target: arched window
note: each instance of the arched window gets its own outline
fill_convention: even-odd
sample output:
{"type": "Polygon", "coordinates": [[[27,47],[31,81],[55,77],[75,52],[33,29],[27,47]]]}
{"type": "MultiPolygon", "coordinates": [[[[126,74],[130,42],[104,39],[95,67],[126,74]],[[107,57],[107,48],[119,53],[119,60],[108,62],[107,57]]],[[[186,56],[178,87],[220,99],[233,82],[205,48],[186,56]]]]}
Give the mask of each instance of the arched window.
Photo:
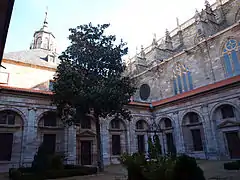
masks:
{"type": "Polygon", "coordinates": [[[38,39],[37,37],[37,48],[41,48],[42,40],[40,36],[38,39]]]}
{"type": "Polygon", "coordinates": [[[15,124],[15,120],[16,114],[14,111],[6,110],[7,111],[2,111],[0,114],[0,124],[10,125],[14,125],[15,124]]]}
{"type": "Polygon", "coordinates": [[[47,38],[45,38],[43,47],[45,48],[43,49],[49,49],[49,39],[47,38]]]}
{"type": "Polygon", "coordinates": [[[172,127],[172,123],[170,119],[166,118],[164,118],[164,122],[165,128],[171,128],[172,127]]]}
{"type": "Polygon", "coordinates": [[[57,125],[57,116],[55,112],[50,112],[46,113],[43,117],[43,120],[44,126],[52,126],[53,127],[57,125]]]}
{"type": "Polygon", "coordinates": [[[220,107],[221,111],[222,119],[233,118],[235,117],[234,110],[234,108],[230,105],[223,105],[220,107]]]}
{"type": "Polygon", "coordinates": [[[137,121],[136,125],[136,129],[140,130],[144,129],[144,121],[142,120],[138,120],[140,121],[137,121]]]}
{"type": "Polygon", "coordinates": [[[203,151],[203,144],[204,132],[200,117],[197,113],[193,112],[188,112],[183,118],[183,125],[182,129],[183,131],[183,136],[185,143],[187,151],[189,150],[192,151],[203,151]]]}
{"type": "Polygon", "coordinates": [[[223,58],[225,69],[225,70],[227,77],[231,77],[240,74],[239,52],[240,42],[234,39],[231,39],[226,42],[226,43],[223,50],[223,58]]]}
{"type": "Polygon", "coordinates": [[[118,119],[113,119],[111,122],[111,128],[114,129],[120,129],[120,120],[118,119]]]}
{"type": "Polygon", "coordinates": [[[189,123],[193,124],[191,123],[198,123],[199,121],[199,115],[197,113],[193,112],[190,112],[188,113],[189,123]]]}
{"type": "Polygon", "coordinates": [[[173,87],[174,93],[175,95],[179,93],[186,92],[193,89],[193,86],[191,73],[188,68],[184,65],[178,62],[175,66],[173,70],[173,87]]]}

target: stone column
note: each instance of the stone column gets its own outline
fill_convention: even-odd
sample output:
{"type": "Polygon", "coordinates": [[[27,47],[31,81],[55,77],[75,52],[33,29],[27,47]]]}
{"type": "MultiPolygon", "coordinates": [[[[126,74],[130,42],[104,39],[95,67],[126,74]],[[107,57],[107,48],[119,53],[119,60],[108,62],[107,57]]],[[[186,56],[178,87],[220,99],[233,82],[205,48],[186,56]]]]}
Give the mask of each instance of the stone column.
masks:
{"type": "Polygon", "coordinates": [[[204,132],[204,143],[206,155],[207,157],[205,158],[210,158],[210,159],[214,158],[215,159],[217,155],[217,143],[216,136],[213,135],[213,131],[215,131],[215,127],[212,127],[211,118],[210,120],[208,109],[208,105],[203,105],[201,109],[202,111],[202,115],[204,119],[202,120],[204,132]]]}
{"type": "Polygon", "coordinates": [[[67,164],[76,164],[76,157],[77,159],[76,154],[76,129],[73,124],[72,126],[68,127],[65,128],[65,153],[66,151],[67,164]]]}
{"type": "Polygon", "coordinates": [[[128,127],[129,131],[129,153],[131,154],[135,152],[136,152],[136,138],[137,140],[136,132],[133,130],[135,129],[133,123],[133,121],[130,121],[129,124],[129,129],[128,127]]]}
{"type": "Polygon", "coordinates": [[[179,113],[177,110],[175,113],[174,111],[172,118],[173,116],[173,120],[174,122],[173,126],[174,130],[173,128],[174,141],[176,149],[178,154],[184,153],[184,142],[182,130],[182,126],[181,126],[179,117],[179,113]]]}
{"type": "Polygon", "coordinates": [[[144,135],[145,143],[145,149],[146,153],[145,153],[147,156],[148,152],[148,135],[146,134],[144,135]]]}
{"type": "Polygon", "coordinates": [[[39,141],[37,138],[37,127],[36,112],[37,109],[35,108],[29,107],[28,110],[28,116],[27,123],[24,129],[23,136],[22,140],[23,140],[22,152],[23,156],[22,155],[23,162],[25,166],[30,166],[33,160],[34,156],[37,151],[39,143],[39,141]]]}
{"type": "Polygon", "coordinates": [[[101,140],[102,144],[103,156],[103,164],[105,165],[109,165],[110,163],[110,154],[109,141],[110,135],[108,129],[108,122],[110,121],[105,120],[100,120],[102,121],[101,124],[100,130],[101,132],[101,140]]]}
{"type": "Polygon", "coordinates": [[[130,125],[131,125],[130,121],[128,121],[128,125],[127,128],[128,126],[127,130],[126,135],[127,133],[127,138],[126,142],[127,140],[126,144],[127,148],[127,153],[129,153],[130,155],[131,151],[131,146],[132,148],[131,143],[131,137],[132,133],[130,125]]]}

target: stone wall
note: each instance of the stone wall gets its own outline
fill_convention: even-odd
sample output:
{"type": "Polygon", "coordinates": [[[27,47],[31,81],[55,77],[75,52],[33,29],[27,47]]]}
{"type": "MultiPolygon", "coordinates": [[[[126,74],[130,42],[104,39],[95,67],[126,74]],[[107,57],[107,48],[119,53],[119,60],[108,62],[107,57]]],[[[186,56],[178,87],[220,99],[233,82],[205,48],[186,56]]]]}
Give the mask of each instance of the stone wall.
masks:
{"type": "MultiPolygon", "coordinates": [[[[2,90],[0,96],[0,111],[6,110],[10,110],[16,112],[22,121],[22,126],[16,127],[17,129],[14,134],[14,141],[12,151],[12,156],[11,161],[0,162],[0,171],[5,172],[12,167],[26,166],[30,166],[34,156],[39,146],[42,141],[43,132],[49,132],[57,134],[56,145],[56,151],[61,152],[68,152],[67,154],[68,160],[74,163],[76,159],[76,129],[73,128],[68,130],[64,131],[62,126],[57,129],[48,129],[44,129],[39,126],[39,122],[44,113],[51,111],[55,111],[55,107],[50,105],[51,100],[49,96],[40,95],[32,94],[27,94],[20,92],[10,92],[2,90]],[[69,136],[69,141],[66,140],[67,136],[69,136]],[[65,137],[63,136],[65,131],[65,137]]],[[[5,126],[5,128],[8,132],[14,130],[13,127],[5,126]]],[[[4,132],[1,128],[1,132],[4,132]]]]}
{"type": "MultiPolygon", "coordinates": [[[[193,87],[194,89],[199,87],[217,82],[226,78],[225,67],[223,63],[222,57],[224,46],[229,38],[235,39],[239,42],[240,32],[240,23],[234,25],[228,29],[226,29],[215,36],[205,40],[196,46],[190,49],[185,52],[181,52],[173,57],[163,61],[156,67],[150,67],[145,71],[135,76],[139,85],[139,87],[143,84],[147,84],[151,87],[151,92],[149,98],[145,101],[161,100],[159,99],[170,97],[174,95],[173,86],[173,73],[174,67],[178,62],[182,64],[188,68],[191,73],[193,82],[193,87]]],[[[139,96],[139,92],[138,90],[134,97],[135,101],[142,101],[139,96]]],[[[238,50],[238,55],[239,57],[240,52],[238,50]]]]}
{"type": "Polygon", "coordinates": [[[50,70],[46,68],[44,69],[38,68],[33,65],[33,67],[23,66],[18,64],[17,62],[15,65],[13,60],[12,63],[6,62],[5,63],[3,59],[2,65],[7,69],[1,68],[1,72],[4,72],[9,73],[8,86],[23,88],[32,88],[47,81],[52,80],[55,73],[55,71],[54,70],[50,70]]]}

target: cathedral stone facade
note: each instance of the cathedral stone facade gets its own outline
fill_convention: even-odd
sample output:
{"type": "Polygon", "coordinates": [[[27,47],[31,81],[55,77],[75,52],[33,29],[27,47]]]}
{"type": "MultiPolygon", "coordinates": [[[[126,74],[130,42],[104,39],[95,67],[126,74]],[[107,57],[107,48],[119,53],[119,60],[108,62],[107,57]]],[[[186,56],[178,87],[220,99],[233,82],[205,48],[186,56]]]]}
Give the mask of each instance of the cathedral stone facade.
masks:
{"type": "MultiPolygon", "coordinates": [[[[138,90],[127,106],[132,111],[132,120],[128,121],[124,119],[101,119],[101,134],[104,165],[119,163],[118,158],[121,153],[147,152],[147,139],[157,135],[160,140],[163,153],[168,153],[174,145],[178,154],[184,153],[197,158],[206,159],[240,159],[240,22],[240,5],[239,0],[218,0],[212,5],[205,1],[205,9],[200,12],[196,12],[193,18],[180,25],[177,20],[177,28],[170,32],[166,30],[165,36],[158,40],[154,37],[151,45],[137,53],[135,57],[129,59],[127,73],[135,79],[138,85],[138,90]]],[[[51,92],[52,80],[59,62],[58,55],[55,50],[56,45],[54,35],[48,29],[47,17],[45,19],[42,28],[34,33],[34,39],[29,50],[4,54],[2,64],[6,69],[1,68],[0,75],[1,84],[0,105],[0,142],[5,145],[0,151],[0,171],[7,171],[9,167],[29,166],[41,142],[46,143],[50,151],[58,153],[64,153],[68,164],[96,165],[96,136],[94,120],[87,118],[81,121],[79,126],[64,126],[56,115],[56,107],[51,105],[51,92]]]]}

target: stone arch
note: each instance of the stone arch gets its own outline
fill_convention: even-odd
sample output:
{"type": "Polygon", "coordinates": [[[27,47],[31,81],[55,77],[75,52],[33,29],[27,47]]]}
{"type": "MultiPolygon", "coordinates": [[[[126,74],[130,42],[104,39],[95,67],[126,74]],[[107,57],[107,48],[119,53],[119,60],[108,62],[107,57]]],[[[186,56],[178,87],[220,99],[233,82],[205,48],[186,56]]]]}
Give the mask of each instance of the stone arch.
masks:
{"type": "MultiPolygon", "coordinates": [[[[240,132],[238,119],[240,115],[240,113],[238,105],[228,101],[223,101],[219,103],[218,103],[211,109],[210,114],[211,122],[213,126],[215,131],[216,141],[218,146],[218,150],[220,155],[220,158],[240,158],[240,139],[239,132],[240,132]],[[230,106],[232,109],[230,115],[229,113],[225,114],[225,118],[224,116],[222,111],[222,107],[223,109],[225,105],[225,108],[230,106]]],[[[230,111],[228,109],[225,113],[230,111]]]]}
{"type": "Polygon", "coordinates": [[[50,109],[43,112],[37,117],[36,122],[35,122],[37,126],[36,133],[37,133],[36,140],[37,144],[35,145],[38,146],[42,143],[45,147],[48,152],[49,150],[49,153],[63,152],[64,150],[64,128],[61,124],[59,120],[56,115],[56,121],[53,122],[55,123],[45,124],[44,121],[44,116],[47,115],[49,114],[47,113],[58,113],[54,110],[52,110],[50,109]]]}
{"type": "Polygon", "coordinates": [[[134,125],[135,129],[135,134],[134,132],[132,143],[133,141],[133,146],[135,149],[134,151],[141,153],[145,153],[146,152],[148,148],[146,147],[148,146],[147,141],[148,135],[147,131],[149,127],[149,124],[147,120],[142,118],[140,118],[136,120],[134,125]],[[143,124],[138,124],[138,123],[142,123],[143,124]]]}
{"type": "Polygon", "coordinates": [[[12,111],[18,114],[21,118],[22,122],[22,126],[25,127],[23,126],[27,124],[27,119],[23,112],[19,109],[14,107],[3,107],[5,108],[0,108],[0,112],[8,110],[12,111]]]}
{"type": "Polygon", "coordinates": [[[1,153],[2,155],[0,161],[18,162],[21,163],[23,162],[23,154],[22,154],[24,139],[24,127],[27,123],[27,119],[23,112],[20,109],[12,107],[2,107],[4,108],[0,108],[0,113],[6,112],[7,114],[7,119],[6,117],[7,122],[3,123],[2,121],[2,126],[0,127],[1,131],[1,144],[5,144],[6,147],[4,149],[1,153]],[[9,112],[13,113],[14,115],[14,119],[13,121],[9,121],[9,112]],[[13,129],[10,125],[16,125],[13,129]]]}
{"type": "Polygon", "coordinates": [[[111,118],[111,119],[108,124],[109,145],[110,157],[110,162],[114,164],[119,163],[118,161],[118,157],[123,153],[127,152],[129,148],[128,135],[127,123],[121,118],[111,118]],[[115,121],[117,122],[114,128],[112,128],[113,122],[115,121]]]}
{"type": "Polygon", "coordinates": [[[199,112],[195,110],[189,110],[184,113],[181,118],[181,126],[183,134],[184,145],[186,153],[190,153],[191,154],[193,153],[202,156],[204,156],[205,143],[205,135],[203,123],[204,119],[203,118],[199,112]]]}
{"type": "Polygon", "coordinates": [[[210,113],[210,117],[211,119],[209,120],[213,120],[213,117],[215,112],[220,106],[225,105],[229,105],[233,107],[234,107],[238,114],[240,114],[240,112],[239,107],[235,104],[231,102],[227,101],[223,101],[219,103],[218,103],[211,108],[210,113]]]}
{"type": "Polygon", "coordinates": [[[175,126],[174,122],[172,118],[168,116],[162,116],[158,122],[158,123],[163,131],[162,132],[161,137],[162,135],[162,144],[163,152],[166,153],[166,152],[171,154],[175,154],[177,149],[176,148],[176,133],[174,128],[175,126]]]}

